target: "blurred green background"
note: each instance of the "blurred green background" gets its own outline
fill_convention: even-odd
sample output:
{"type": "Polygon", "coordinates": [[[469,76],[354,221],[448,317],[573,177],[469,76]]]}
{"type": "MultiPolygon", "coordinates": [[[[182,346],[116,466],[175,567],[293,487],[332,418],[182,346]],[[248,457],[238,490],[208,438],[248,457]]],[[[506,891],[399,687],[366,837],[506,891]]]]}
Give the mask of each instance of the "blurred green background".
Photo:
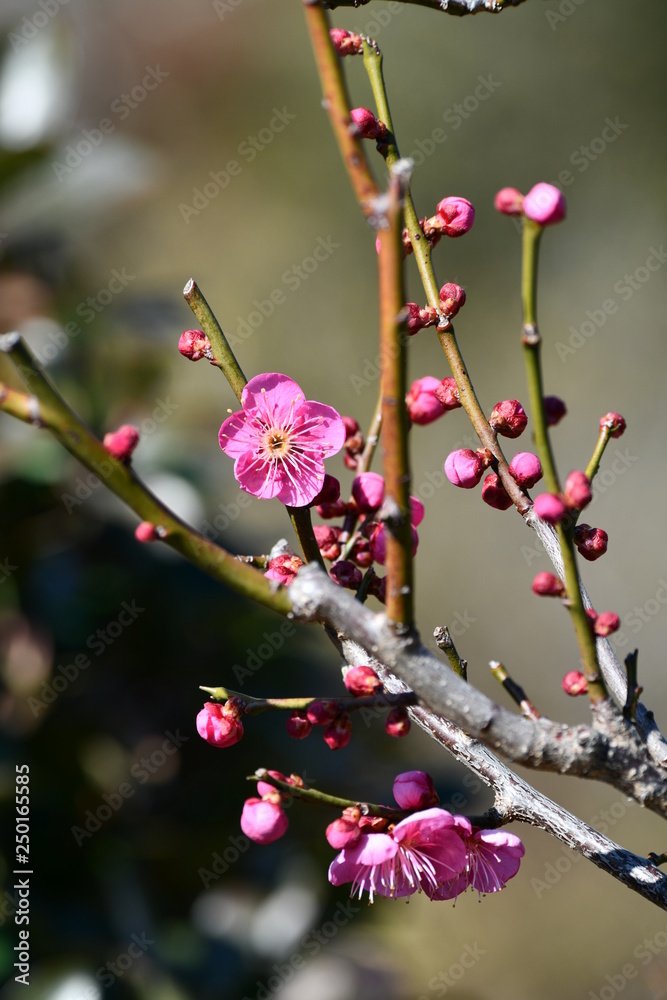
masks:
{"type": "MultiPolygon", "coordinates": [[[[433,773],[445,806],[457,792],[476,813],[489,796],[418,731],[398,743],[356,721],[351,745],[332,755],[315,732],[304,746],[288,740],[281,720],[250,720],[243,743],[221,753],[200,741],[194,728],[201,683],[243,686],[250,694],[333,693],[342,689],[335,657],[314,629],[280,633],[281,622],[229,594],[166,551],[134,542],[134,519],[47,436],[0,415],[0,731],[4,858],[0,928],[2,999],[22,995],[14,982],[13,797],[15,763],[29,763],[32,795],[31,996],[62,1000],[281,997],[285,1000],[403,1000],[451,996],[463,1000],[667,997],[667,918],[539,831],[516,827],[528,847],[520,873],[499,897],[437,905],[420,898],[346,910],[347,894],[327,884],[326,813],[295,806],[288,836],[267,848],[242,844],[238,824],[248,774],[260,765],[304,772],[324,789],[388,802],[395,773],[419,766],[433,773]],[[137,610],[130,626],[117,626],[124,602],[137,610]],[[100,829],[76,833],[101,810],[100,829]],[[267,642],[276,654],[251,658],[267,642]]],[[[179,292],[195,276],[233,342],[245,372],[285,371],[307,392],[367,424],[377,393],[375,241],[355,205],[330,132],[298,2],[255,1],[4,0],[0,6],[0,331],[20,328],[67,397],[100,433],[130,421],[143,430],[134,465],[166,502],[236,552],[264,552],[290,528],[280,506],[254,501],[239,515],[232,465],[218,452],[217,429],[234,398],[213,368],[189,365],[175,350],[179,333],[194,322],[179,292]],[[313,270],[307,259],[324,244],[327,257],[313,270]]],[[[553,434],[562,473],[589,460],[600,416],[612,408],[625,414],[629,431],[609,449],[588,521],[609,531],[609,554],[582,570],[596,607],[622,615],[619,655],[637,646],[645,699],[667,725],[663,647],[666,593],[664,268],[655,268],[665,241],[665,7],[646,0],[530,0],[498,17],[457,18],[385,2],[336,12],[332,23],[376,36],[385,56],[385,73],[401,151],[418,162],[412,188],[420,215],[429,215],[444,195],[467,196],[478,209],[474,229],[464,240],[441,242],[434,255],[437,276],[464,284],[469,300],[455,325],[485,411],[501,398],[526,396],[519,340],[519,236],[512,221],[492,211],[493,194],[500,186],[563,182],[569,218],[543,239],[540,302],[547,391],[564,397],[570,413],[553,434]]],[[[532,597],[529,582],[549,563],[517,516],[483,506],[479,495],[441,486],[444,455],[473,441],[462,410],[412,434],[415,491],[428,503],[417,565],[419,624],[427,639],[436,624],[451,624],[474,683],[498,698],[486,663],[501,659],[545,714],[567,721],[585,721],[587,705],[563,697],[559,678],[577,663],[575,643],[560,607],[532,597]]],[[[534,784],[640,855],[665,848],[663,824],[606,787],[539,775],[534,784]]],[[[411,377],[448,374],[436,339],[426,331],[411,342],[411,377]]],[[[361,64],[346,60],[354,104],[373,104],[361,64]]],[[[408,264],[410,297],[423,302],[412,261],[408,264]]],[[[348,485],[350,477],[338,457],[329,465],[348,485]]]]}

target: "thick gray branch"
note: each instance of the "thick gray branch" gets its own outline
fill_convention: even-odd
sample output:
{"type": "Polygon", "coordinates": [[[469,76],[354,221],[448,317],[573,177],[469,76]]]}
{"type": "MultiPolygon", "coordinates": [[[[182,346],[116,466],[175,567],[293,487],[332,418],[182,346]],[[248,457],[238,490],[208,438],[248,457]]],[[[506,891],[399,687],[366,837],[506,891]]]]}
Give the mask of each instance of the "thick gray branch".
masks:
{"type": "MultiPolygon", "coordinates": [[[[457,16],[462,16],[484,12],[495,13],[500,13],[503,9],[522,4],[526,0],[401,0],[405,3],[422,6],[442,13],[446,13],[457,16]]],[[[323,0],[323,7],[333,10],[339,7],[357,7],[366,5],[370,0],[323,0]]]]}
{"type": "Polygon", "coordinates": [[[663,773],[648,759],[643,745],[630,725],[609,701],[596,708],[595,727],[570,727],[544,719],[533,722],[503,708],[454,674],[413,636],[400,637],[388,626],[385,615],[372,613],[349,593],[336,585],[318,568],[310,564],[302,569],[290,588],[294,617],[307,621],[322,621],[358,643],[371,655],[383,663],[415,692],[421,704],[437,715],[445,717],[511,761],[517,761],[534,768],[601,780],[610,784],[657,812],[667,816],[667,786],[663,773]]]}

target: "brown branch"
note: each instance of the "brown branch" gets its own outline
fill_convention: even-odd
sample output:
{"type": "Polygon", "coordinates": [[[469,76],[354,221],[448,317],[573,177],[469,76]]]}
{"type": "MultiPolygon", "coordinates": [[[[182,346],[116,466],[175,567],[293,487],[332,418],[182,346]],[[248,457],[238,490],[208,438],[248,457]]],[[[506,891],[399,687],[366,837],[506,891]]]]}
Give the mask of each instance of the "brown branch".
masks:
{"type": "MultiPolygon", "coordinates": [[[[493,13],[501,13],[505,8],[516,6],[526,1],[524,0],[400,0],[404,3],[425,7],[432,10],[457,16],[462,16],[484,12],[493,13]]],[[[339,7],[356,7],[367,4],[370,0],[323,0],[323,6],[334,11],[339,7]]]]}

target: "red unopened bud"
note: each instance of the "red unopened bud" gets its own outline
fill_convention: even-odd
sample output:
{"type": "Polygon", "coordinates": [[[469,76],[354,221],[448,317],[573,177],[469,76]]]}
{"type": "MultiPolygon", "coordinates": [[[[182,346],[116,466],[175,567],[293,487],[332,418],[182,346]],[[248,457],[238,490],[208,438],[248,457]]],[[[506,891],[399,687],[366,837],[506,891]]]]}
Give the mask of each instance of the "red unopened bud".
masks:
{"type": "Polygon", "coordinates": [[[554,494],[544,493],[535,498],[533,509],[536,515],[549,524],[556,525],[565,520],[568,515],[568,509],[562,499],[558,496],[554,494]]]}
{"type": "Polygon", "coordinates": [[[532,589],[535,594],[539,596],[545,596],[560,597],[565,596],[566,591],[561,580],[553,574],[547,571],[544,571],[537,574],[534,579],[532,585],[532,589]]]}
{"type": "Polygon", "coordinates": [[[349,559],[362,569],[367,569],[373,564],[374,558],[370,542],[367,538],[358,538],[354,543],[352,548],[349,553],[349,559]]]}
{"type": "Polygon", "coordinates": [[[456,384],[456,380],[452,377],[445,377],[434,391],[434,394],[436,398],[446,410],[452,410],[461,407],[459,392],[456,384]]]}
{"type": "Polygon", "coordinates": [[[474,223],[475,211],[470,201],[461,197],[446,197],[438,203],[436,211],[443,223],[443,232],[450,237],[458,237],[468,232],[474,223]]]}
{"type": "Polygon", "coordinates": [[[565,693],[571,696],[583,695],[587,693],[588,687],[586,679],[584,675],[581,671],[570,671],[563,676],[562,683],[562,688],[565,693]]]}
{"type": "Polygon", "coordinates": [[[352,127],[361,138],[380,140],[386,137],[386,128],[384,124],[377,119],[373,112],[366,108],[360,107],[351,110],[350,115],[352,127]]]}
{"type": "Polygon", "coordinates": [[[458,284],[452,283],[445,283],[441,288],[439,293],[440,301],[440,310],[446,317],[451,319],[456,315],[466,302],[466,293],[458,284]]]}
{"type": "Polygon", "coordinates": [[[494,199],[494,207],[498,211],[509,216],[517,216],[522,214],[523,194],[515,188],[507,187],[498,191],[494,199]]]}
{"type": "Polygon", "coordinates": [[[616,438],[620,437],[626,429],[626,421],[620,414],[613,412],[609,412],[600,419],[600,428],[608,427],[610,430],[610,436],[616,438]]]}
{"type": "Polygon", "coordinates": [[[250,839],[261,844],[271,843],[284,835],[288,827],[288,819],[279,803],[271,800],[265,800],[257,798],[250,798],[244,804],[240,822],[243,833],[250,839]]]}
{"type": "Polygon", "coordinates": [[[385,721],[385,731],[390,737],[401,738],[407,735],[411,727],[411,722],[406,709],[402,707],[395,707],[389,713],[385,721]]]}
{"type": "Polygon", "coordinates": [[[522,405],[518,400],[512,399],[501,401],[495,405],[488,422],[496,433],[509,438],[515,438],[521,435],[526,427],[528,418],[522,405]]]}
{"type": "Polygon", "coordinates": [[[197,361],[203,358],[208,358],[210,361],[213,357],[211,345],[208,337],[200,330],[186,330],[181,334],[178,345],[179,352],[185,357],[192,361],[197,361]]]}
{"type": "Polygon", "coordinates": [[[406,397],[406,404],[410,418],[417,425],[427,425],[444,415],[446,411],[435,395],[435,391],[440,384],[440,380],[432,376],[425,376],[413,382],[406,397]]]}
{"type": "Polygon", "coordinates": [[[553,426],[557,425],[567,412],[566,406],[563,400],[556,396],[550,395],[543,398],[544,409],[547,426],[553,426]]]}
{"type": "Polygon", "coordinates": [[[353,436],[360,432],[361,429],[359,424],[355,418],[348,416],[342,416],[342,420],[345,428],[345,440],[346,442],[353,436]]]}
{"type": "Polygon", "coordinates": [[[383,503],[385,496],[385,483],[383,478],[380,474],[372,472],[365,472],[355,477],[352,486],[352,495],[357,505],[358,510],[362,513],[370,513],[378,509],[383,503]]]}
{"type": "Polygon", "coordinates": [[[103,444],[108,453],[113,457],[122,462],[129,463],[131,456],[139,441],[139,433],[137,429],[131,425],[123,425],[117,431],[108,433],[103,437],[103,444]]]}
{"type": "Polygon", "coordinates": [[[275,557],[269,561],[268,568],[264,575],[268,579],[277,581],[287,586],[292,582],[303,562],[298,556],[290,553],[286,553],[275,557]]]}
{"type": "Polygon", "coordinates": [[[344,682],[346,687],[350,693],[356,696],[370,696],[382,689],[382,682],[373,668],[369,666],[354,666],[348,670],[345,675],[344,682]]]}
{"type": "Polygon", "coordinates": [[[343,587],[356,590],[361,583],[362,575],[359,569],[350,560],[343,560],[333,564],[330,569],[330,575],[334,582],[343,587]]]}
{"type": "Polygon", "coordinates": [[[423,771],[410,771],[399,774],[395,779],[393,785],[393,792],[395,800],[401,809],[412,810],[420,810],[429,808],[437,805],[439,801],[438,795],[435,791],[432,777],[423,771]]]}
{"type": "Polygon", "coordinates": [[[468,449],[459,449],[449,454],[445,462],[444,469],[447,477],[453,485],[466,489],[474,488],[479,482],[483,474],[485,466],[484,460],[478,453],[468,449]]]}
{"type": "Polygon", "coordinates": [[[438,313],[436,309],[432,307],[427,307],[421,308],[417,303],[411,302],[407,302],[405,308],[407,312],[406,328],[409,335],[413,336],[420,330],[437,324],[438,320],[438,313]]]}
{"type": "Polygon", "coordinates": [[[316,525],[313,529],[318,547],[324,559],[331,560],[336,560],[340,555],[340,546],[338,543],[338,539],[341,529],[324,525],[316,525]]]}
{"type": "Polygon", "coordinates": [[[543,471],[538,457],[531,453],[518,453],[512,460],[509,467],[509,472],[520,487],[530,489],[543,477],[543,471]]]}
{"type": "Polygon", "coordinates": [[[620,626],[620,618],[615,612],[603,612],[598,615],[594,625],[594,631],[596,636],[605,637],[617,631],[620,626]]]}
{"type": "Polygon", "coordinates": [[[337,850],[352,846],[359,838],[361,834],[361,830],[359,824],[360,815],[359,810],[355,810],[348,808],[343,812],[343,816],[332,822],[326,829],[326,838],[331,847],[337,850]],[[353,817],[356,811],[356,819],[353,817]]]}
{"type": "Polygon", "coordinates": [[[554,224],[565,218],[566,212],[566,204],[563,195],[555,186],[542,182],[535,185],[524,197],[522,207],[523,215],[543,226],[554,224]]]}
{"type": "Polygon", "coordinates": [[[313,725],[318,726],[328,725],[340,712],[337,702],[329,700],[315,700],[308,705],[306,711],[307,720],[313,725]]]}
{"type": "Polygon", "coordinates": [[[607,532],[599,528],[593,528],[589,525],[583,523],[576,526],[574,530],[574,541],[581,556],[589,561],[594,561],[606,553],[608,545],[608,537],[607,532]]]}
{"type": "Polygon", "coordinates": [[[294,739],[303,739],[308,736],[312,728],[312,724],[303,710],[294,710],[286,721],[286,728],[290,737],[294,739]]]}
{"type": "Polygon", "coordinates": [[[351,736],[351,721],[348,713],[342,713],[335,718],[326,728],[323,733],[323,737],[328,746],[333,750],[341,749],[349,743],[351,736]]]}
{"type": "Polygon", "coordinates": [[[359,54],[363,53],[363,42],[360,35],[338,28],[332,28],[329,33],[332,43],[339,55],[344,56],[359,54]]]}
{"type": "Polygon", "coordinates": [[[494,508],[501,510],[506,510],[511,507],[513,502],[507,493],[499,477],[496,473],[489,473],[485,478],[482,489],[482,498],[485,503],[494,508]]]}
{"type": "Polygon", "coordinates": [[[577,510],[581,510],[590,503],[592,498],[591,483],[587,476],[579,470],[572,471],[566,480],[563,498],[568,507],[577,510]]]}
{"type": "MultiPolygon", "coordinates": [[[[265,781],[260,780],[257,784],[257,788],[259,795],[263,797],[269,795],[276,796],[275,801],[279,802],[282,801],[280,790],[276,789],[273,785],[265,781]]],[[[265,773],[274,778],[284,782],[288,780],[282,772],[274,770],[269,770],[265,773]]]]}
{"type": "Polygon", "coordinates": [[[197,730],[200,736],[212,745],[222,748],[231,746],[238,742],[243,736],[243,728],[236,706],[232,703],[229,708],[213,702],[207,702],[197,716],[196,722],[197,730]]]}
{"type": "Polygon", "coordinates": [[[340,497],[340,483],[338,479],[331,475],[325,474],[322,488],[320,492],[308,506],[315,506],[332,504],[337,502],[340,497]]]}
{"type": "Polygon", "coordinates": [[[332,503],[327,502],[316,505],[316,509],[319,516],[326,520],[345,516],[349,511],[349,506],[345,501],[339,500],[332,503]]]}
{"type": "Polygon", "coordinates": [[[152,542],[158,540],[159,535],[155,525],[148,521],[142,521],[136,528],[134,533],[136,538],[139,542],[146,543],[152,542]]]}

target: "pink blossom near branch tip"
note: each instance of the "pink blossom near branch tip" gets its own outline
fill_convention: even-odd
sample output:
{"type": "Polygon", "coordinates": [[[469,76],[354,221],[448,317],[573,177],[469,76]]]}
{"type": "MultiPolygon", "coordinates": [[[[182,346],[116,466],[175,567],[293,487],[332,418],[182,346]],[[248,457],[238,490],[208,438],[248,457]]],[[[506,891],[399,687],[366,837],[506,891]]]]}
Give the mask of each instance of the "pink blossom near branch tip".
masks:
{"type": "Polygon", "coordinates": [[[326,404],[306,400],[299,385],[287,376],[277,373],[264,373],[250,380],[244,388],[242,395],[242,410],[234,413],[223,422],[219,435],[220,448],[235,461],[234,475],[243,490],[262,499],[277,499],[288,506],[299,507],[309,504],[321,491],[324,481],[324,459],[340,451],[345,441],[345,427],[338,412],[326,404]]]}
{"type": "Polygon", "coordinates": [[[526,195],[523,200],[522,207],[523,214],[529,219],[543,226],[554,224],[563,220],[566,214],[566,202],[561,192],[554,186],[540,181],[526,195]]]}

